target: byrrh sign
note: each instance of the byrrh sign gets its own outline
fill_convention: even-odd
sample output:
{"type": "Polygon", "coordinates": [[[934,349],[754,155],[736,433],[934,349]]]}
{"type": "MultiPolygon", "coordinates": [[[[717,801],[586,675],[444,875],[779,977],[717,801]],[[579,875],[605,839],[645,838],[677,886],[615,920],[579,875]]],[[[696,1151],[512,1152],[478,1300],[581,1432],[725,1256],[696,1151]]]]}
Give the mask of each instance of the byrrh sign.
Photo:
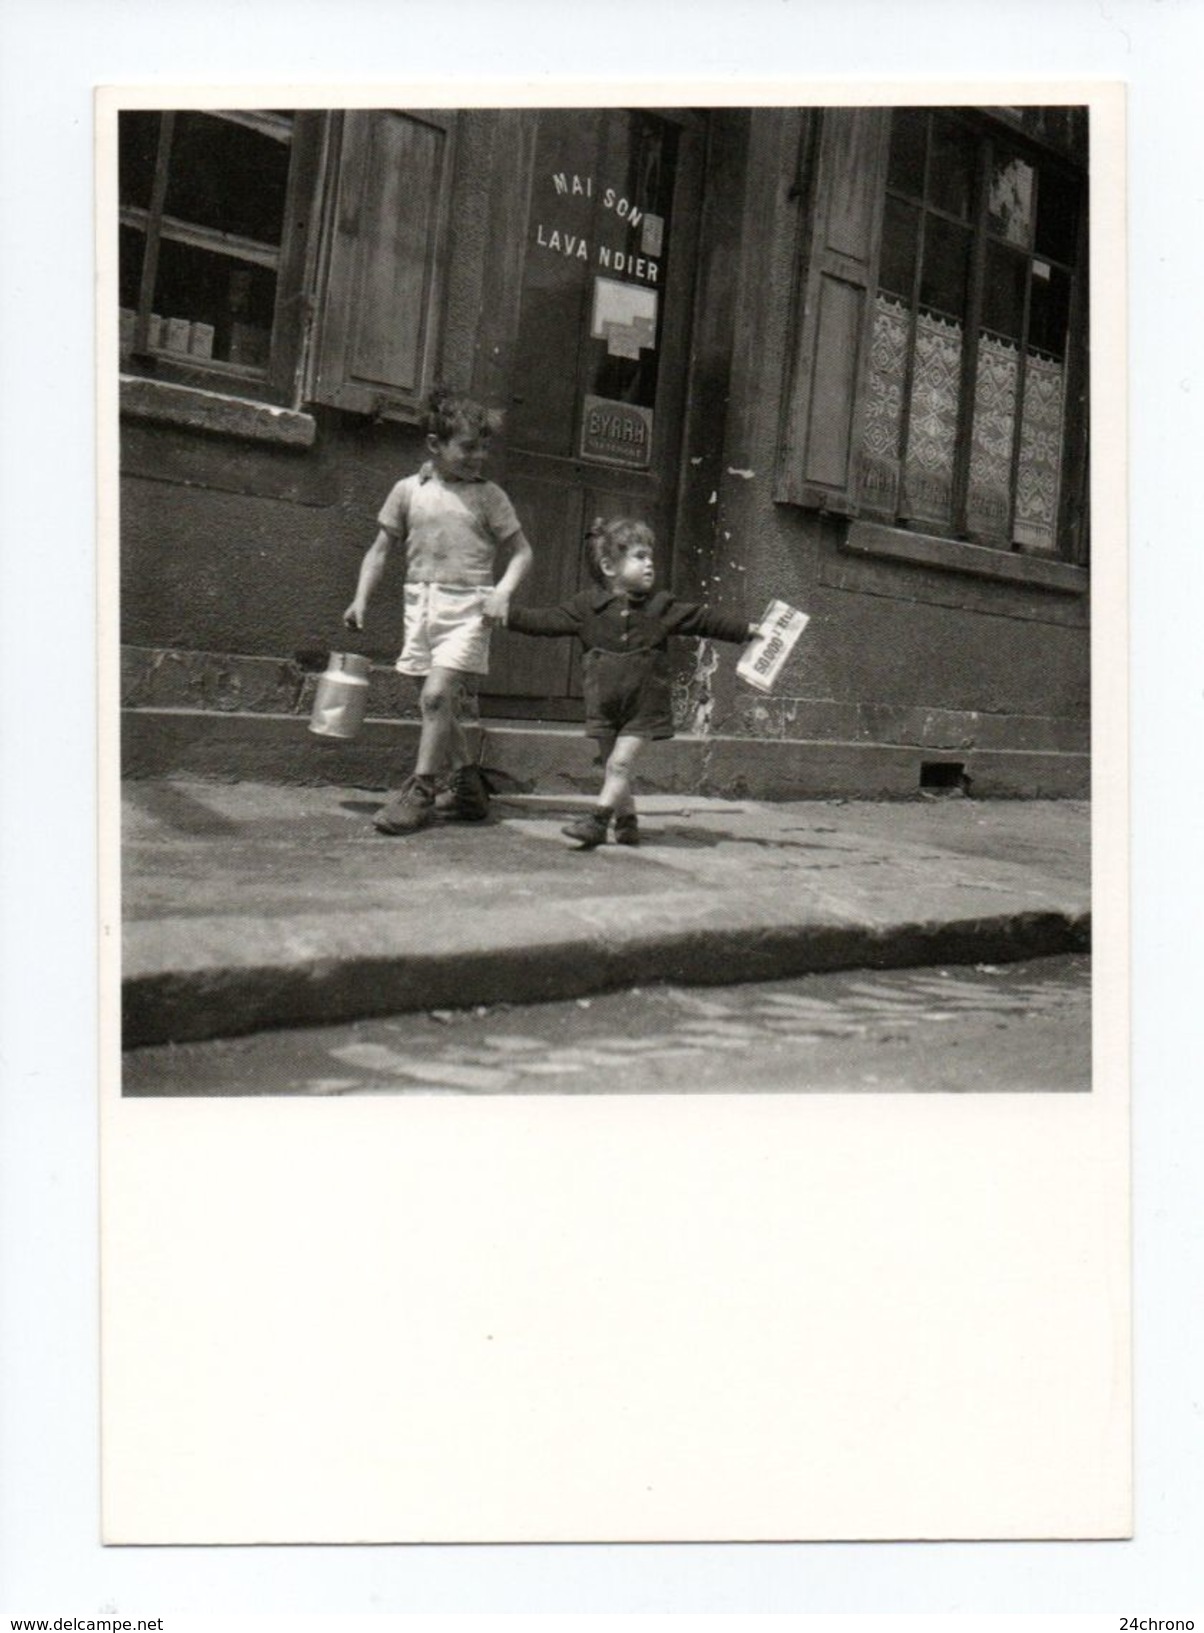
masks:
{"type": "Polygon", "coordinates": [[[588,395],[584,397],[580,451],[582,457],[638,468],[646,468],[651,462],[653,410],[633,405],[588,395]]]}

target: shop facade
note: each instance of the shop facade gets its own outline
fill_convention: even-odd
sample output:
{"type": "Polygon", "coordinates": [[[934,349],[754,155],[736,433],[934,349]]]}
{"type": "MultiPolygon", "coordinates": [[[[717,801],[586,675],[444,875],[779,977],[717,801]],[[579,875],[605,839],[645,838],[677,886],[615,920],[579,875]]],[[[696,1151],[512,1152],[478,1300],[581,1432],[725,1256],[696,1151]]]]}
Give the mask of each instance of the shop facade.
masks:
{"type": "MultiPolygon", "coordinates": [[[[537,556],[523,599],[556,600],[583,582],[580,535],[595,515],[637,514],[656,529],[662,576],[681,593],[758,614],[772,596],[804,608],[812,622],[774,693],[737,683],[730,652],[682,642],[676,695],[681,741],[664,761],[670,785],[762,794],[889,796],[963,788],[982,795],[1086,795],[1089,786],[1088,239],[1085,109],[602,109],[127,111],[119,115],[120,539],[124,744],[130,774],[179,768],[252,775],[260,748],[274,775],[346,775],[348,762],[315,762],[298,736],[309,684],[292,657],[304,643],[334,643],[383,494],[422,459],[421,403],[435,381],[472,392],[505,412],[491,473],[511,495],[537,556]]],[[[486,727],[555,783],[557,754],[579,754],[580,673],[570,644],[500,634],[479,705],[486,727]]],[[[364,636],[381,713],[413,711],[413,699],[390,670],[400,630],[401,575],[381,589],[364,636]]]]}

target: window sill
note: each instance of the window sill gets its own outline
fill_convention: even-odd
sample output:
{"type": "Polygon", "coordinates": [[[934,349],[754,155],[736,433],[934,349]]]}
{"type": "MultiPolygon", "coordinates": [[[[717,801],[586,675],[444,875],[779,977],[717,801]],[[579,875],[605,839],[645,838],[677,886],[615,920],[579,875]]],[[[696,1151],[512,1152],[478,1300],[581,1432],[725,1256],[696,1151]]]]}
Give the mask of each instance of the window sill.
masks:
{"type": "Polygon", "coordinates": [[[296,448],[309,448],[315,443],[316,423],[310,414],[268,404],[253,402],[191,387],[133,376],[120,376],[120,413],[132,419],[179,426],[214,434],[296,448]]]}
{"type": "Polygon", "coordinates": [[[852,554],[892,560],[1075,595],[1086,594],[1090,578],[1086,568],[1047,558],[1023,555],[857,520],[851,523],[840,548],[852,554]]]}

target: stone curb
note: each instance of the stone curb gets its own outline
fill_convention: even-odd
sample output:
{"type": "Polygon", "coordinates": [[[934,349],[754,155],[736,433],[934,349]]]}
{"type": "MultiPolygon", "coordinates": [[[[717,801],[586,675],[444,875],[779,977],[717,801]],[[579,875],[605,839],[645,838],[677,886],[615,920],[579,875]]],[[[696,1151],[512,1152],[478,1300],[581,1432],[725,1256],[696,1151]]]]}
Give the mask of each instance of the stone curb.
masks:
{"type": "Polygon", "coordinates": [[[664,925],[600,935],[574,927],[538,942],[466,949],[449,946],[417,950],[379,947],[370,952],[317,951],[259,961],[248,948],[238,960],[198,959],[192,968],[145,968],[128,976],[123,985],[123,1047],[235,1036],[271,1028],[334,1023],[423,1009],[560,1000],[658,982],[698,985],[779,979],[817,971],[1013,961],[1088,949],[1091,930],[1090,913],[1054,908],[944,921],[905,921],[880,926],[835,922],[664,925]]]}

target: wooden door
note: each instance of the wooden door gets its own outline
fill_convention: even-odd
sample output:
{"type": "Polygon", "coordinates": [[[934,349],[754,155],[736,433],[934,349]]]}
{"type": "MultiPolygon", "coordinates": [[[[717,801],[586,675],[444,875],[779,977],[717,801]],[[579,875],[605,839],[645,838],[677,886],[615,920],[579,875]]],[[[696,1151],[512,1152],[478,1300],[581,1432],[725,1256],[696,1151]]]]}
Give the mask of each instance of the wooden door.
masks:
{"type": "MultiPolygon", "coordinates": [[[[499,135],[521,160],[521,177],[500,163],[491,220],[499,263],[510,255],[510,332],[483,322],[483,347],[495,360],[495,394],[506,407],[506,430],[496,469],[534,546],[537,564],[520,597],[530,604],[548,604],[588,583],[580,541],[594,516],[632,515],[650,523],[657,534],[660,580],[668,582],[685,394],[702,167],[703,126],[697,116],[648,110],[596,109],[517,114],[499,135]]],[[[495,639],[485,712],[563,718],[580,715],[579,657],[572,643],[502,634],[495,639]]],[[[500,263],[494,290],[505,289],[505,266],[500,263]]]]}

